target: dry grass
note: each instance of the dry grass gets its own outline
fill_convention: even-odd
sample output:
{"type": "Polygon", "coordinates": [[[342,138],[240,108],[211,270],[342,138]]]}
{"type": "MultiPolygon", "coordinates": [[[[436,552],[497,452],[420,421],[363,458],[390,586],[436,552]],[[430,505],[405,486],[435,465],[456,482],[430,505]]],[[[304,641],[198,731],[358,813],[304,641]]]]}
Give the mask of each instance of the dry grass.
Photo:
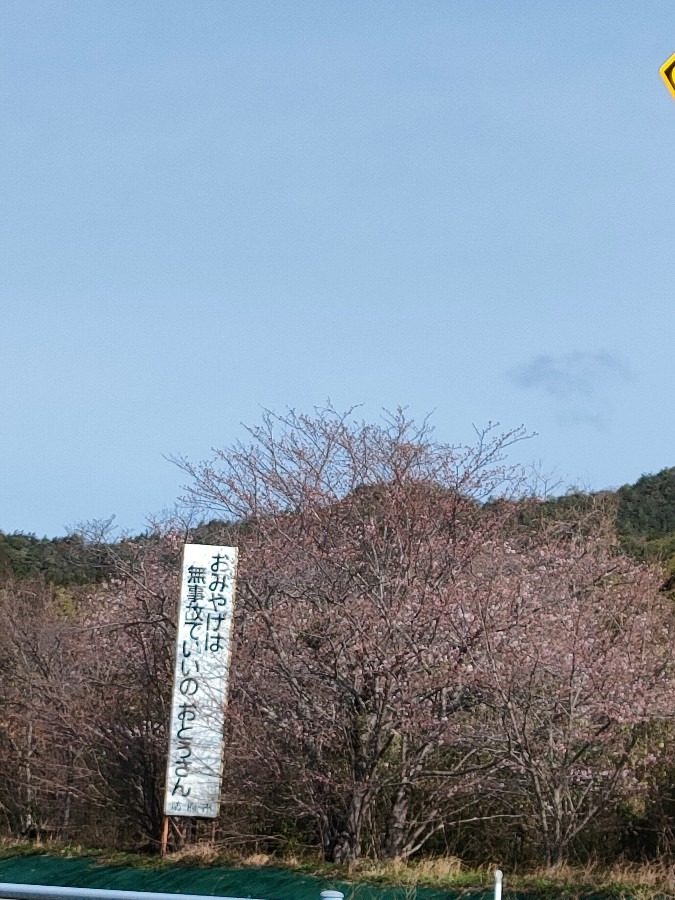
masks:
{"type": "Polygon", "coordinates": [[[168,864],[175,863],[199,866],[232,865],[255,868],[260,868],[270,865],[277,865],[282,864],[294,869],[299,864],[297,859],[291,858],[282,861],[275,859],[269,854],[258,852],[246,855],[233,851],[226,851],[210,842],[205,842],[187,846],[181,849],[167,854],[166,860],[168,864]]]}
{"type": "Polygon", "coordinates": [[[416,866],[417,870],[426,877],[437,878],[443,878],[459,874],[463,868],[461,860],[453,856],[448,857],[434,858],[421,860],[416,866]]]}
{"type": "Polygon", "coordinates": [[[630,863],[623,861],[607,867],[591,862],[583,866],[560,865],[536,869],[519,875],[505,873],[504,892],[507,897],[509,890],[553,896],[578,897],[601,894],[607,897],[635,900],[654,900],[675,897],[675,867],[670,863],[659,861],[640,863],[630,863]]]}
{"type": "Polygon", "coordinates": [[[428,858],[417,861],[405,861],[401,859],[382,861],[362,860],[349,866],[349,878],[361,881],[369,881],[374,883],[407,886],[446,886],[461,879],[465,871],[461,861],[455,857],[428,858]]]}
{"type": "Polygon", "coordinates": [[[400,858],[378,862],[369,860],[363,860],[353,866],[353,870],[364,876],[370,874],[379,876],[383,875],[402,876],[406,878],[413,877],[427,879],[441,879],[458,874],[463,868],[461,860],[456,857],[444,857],[423,859],[418,861],[406,861],[400,858]]]}
{"type": "Polygon", "coordinates": [[[242,858],[242,864],[251,867],[264,867],[274,862],[270,855],[262,853],[256,853],[242,858]]]}
{"type": "Polygon", "coordinates": [[[675,892],[675,867],[672,863],[652,862],[638,865],[624,863],[620,865],[616,865],[610,869],[609,873],[614,881],[630,884],[636,884],[659,887],[667,887],[671,893],[675,892]]]}
{"type": "MultiPolygon", "coordinates": [[[[504,874],[504,898],[516,892],[539,897],[587,897],[604,893],[606,897],[636,900],[661,900],[675,897],[675,864],[656,861],[642,864],[620,862],[608,867],[593,863],[582,866],[559,865],[552,867],[544,867],[516,874],[506,868],[504,874]]],[[[316,869],[328,875],[327,868],[333,868],[335,876],[356,884],[366,882],[377,885],[406,888],[427,887],[458,891],[471,890],[491,891],[494,884],[494,871],[501,866],[497,862],[477,868],[465,868],[459,858],[451,856],[408,862],[402,860],[378,861],[360,860],[346,870],[319,864],[316,869]]],[[[289,859],[284,863],[293,869],[289,859]]],[[[307,871],[306,861],[302,866],[307,871]]]]}
{"type": "Polygon", "coordinates": [[[183,848],[168,854],[167,859],[173,862],[183,864],[194,864],[195,866],[216,865],[221,854],[212,843],[197,843],[183,848]]]}

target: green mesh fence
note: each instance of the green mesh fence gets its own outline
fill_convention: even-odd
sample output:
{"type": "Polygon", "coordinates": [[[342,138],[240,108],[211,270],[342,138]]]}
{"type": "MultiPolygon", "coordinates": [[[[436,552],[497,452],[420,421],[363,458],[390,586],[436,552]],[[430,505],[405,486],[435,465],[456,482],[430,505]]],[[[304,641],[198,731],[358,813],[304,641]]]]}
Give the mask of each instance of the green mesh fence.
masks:
{"type": "MultiPolygon", "coordinates": [[[[454,900],[459,894],[423,888],[380,888],[363,884],[350,884],[295,874],[287,870],[271,868],[235,868],[171,866],[160,870],[128,867],[105,866],[89,859],[64,859],[45,856],[33,856],[18,858],[0,859],[0,882],[107,889],[208,895],[226,897],[255,898],[259,900],[319,900],[320,890],[333,889],[343,891],[346,900],[454,900]]],[[[467,900],[490,900],[493,891],[460,894],[467,900]]]]}

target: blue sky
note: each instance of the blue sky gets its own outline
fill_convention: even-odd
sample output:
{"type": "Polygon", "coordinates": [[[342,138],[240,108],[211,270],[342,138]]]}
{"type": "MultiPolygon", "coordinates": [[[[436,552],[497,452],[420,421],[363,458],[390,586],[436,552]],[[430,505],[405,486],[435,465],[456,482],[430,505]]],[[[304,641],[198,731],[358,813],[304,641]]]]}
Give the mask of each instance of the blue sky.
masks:
{"type": "Polygon", "coordinates": [[[308,410],[329,398],[339,408],[361,403],[363,418],[376,419],[382,407],[407,406],[416,417],[431,411],[440,440],[471,441],[473,426],[499,420],[505,429],[522,424],[539,436],[514,450],[514,461],[536,461],[564,482],[595,488],[621,485],[675,463],[675,425],[672,410],[675,259],[675,105],[658,76],[658,67],[675,49],[675,5],[668,1],[397,0],[207,0],[4,0],[0,7],[0,201],[1,205],[0,366],[4,390],[0,430],[0,530],[59,535],[74,523],[115,514],[120,528],[137,531],[179,495],[183,474],[164,457],[181,453],[196,461],[242,436],[242,422],[256,424],[262,408],[308,410]]]}

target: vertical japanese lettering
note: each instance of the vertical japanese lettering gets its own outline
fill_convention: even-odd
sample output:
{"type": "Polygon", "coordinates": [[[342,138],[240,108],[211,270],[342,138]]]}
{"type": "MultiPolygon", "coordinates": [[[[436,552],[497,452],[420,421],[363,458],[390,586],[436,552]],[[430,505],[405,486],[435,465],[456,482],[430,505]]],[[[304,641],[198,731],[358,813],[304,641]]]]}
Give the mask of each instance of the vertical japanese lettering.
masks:
{"type": "Polygon", "coordinates": [[[236,548],[186,544],[184,551],[177,633],[176,660],[165,803],[166,815],[213,817],[218,815],[221,776],[223,760],[222,736],[231,646],[231,634],[237,555],[236,548]]]}

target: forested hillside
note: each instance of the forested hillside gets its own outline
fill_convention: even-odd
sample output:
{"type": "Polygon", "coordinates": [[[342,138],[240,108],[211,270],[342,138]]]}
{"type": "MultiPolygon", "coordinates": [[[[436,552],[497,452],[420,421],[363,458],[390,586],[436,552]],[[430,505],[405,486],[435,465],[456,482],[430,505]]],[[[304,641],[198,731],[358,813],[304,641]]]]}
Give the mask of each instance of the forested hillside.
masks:
{"type": "MultiPolygon", "coordinates": [[[[504,464],[505,450],[518,435],[484,434],[474,448],[444,446],[399,413],[385,426],[356,425],[328,410],[312,417],[267,418],[246,446],[232,447],[199,466],[181,462],[191,482],[191,504],[210,523],[187,535],[196,541],[238,544],[240,558],[222,812],[216,823],[176,822],[172,842],[204,834],[222,845],[299,853],[310,849],[346,864],[363,856],[404,859],[419,853],[451,853],[471,862],[530,863],[672,854],[675,690],[675,615],[667,572],[675,545],[675,468],[614,491],[541,501],[528,495],[521,470],[504,464]]],[[[9,834],[157,848],[161,825],[179,562],[186,531],[170,521],[145,536],[107,543],[80,535],[51,541],[27,535],[0,535],[0,710],[0,829],[9,834]]]]}
{"type": "MultiPolygon", "coordinates": [[[[635,484],[623,486],[615,491],[605,491],[600,494],[583,494],[576,492],[548,501],[546,505],[554,512],[586,508],[599,497],[603,497],[614,519],[618,535],[627,551],[639,558],[661,560],[670,570],[675,570],[675,466],[654,474],[643,475],[635,484]]],[[[93,559],[91,545],[87,546],[80,535],[57,538],[38,538],[32,534],[16,533],[6,534],[0,531],[0,579],[11,578],[15,579],[42,578],[53,585],[87,584],[102,580],[108,573],[105,566],[106,554],[102,546],[97,558],[93,559]]],[[[222,527],[221,523],[214,521],[199,528],[197,539],[207,543],[211,540],[211,535],[222,527]]]]}
{"type": "Polygon", "coordinates": [[[661,562],[668,575],[675,573],[675,466],[655,474],[643,475],[635,484],[623,486],[615,491],[605,491],[595,494],[586,494],[574,492],[546,501],[544,507],[553,516],[588,508],[599,501],[603,502],[614,524],[623,549],[637,559],[661,562]]]}
{"type": "Polygon", "coordinates": [[[18,533],[6,534],[0,532],[0,583],[5,579],[21,580],[39,578],[50,584],[60,586],[93,583],[102,580],[106,575],[104,564],[105,553],[97,554],[92,552],[92,545],[86,545],[83,539],[76,535],[60,538],[38,538],[34,535],[18,533]]]}

